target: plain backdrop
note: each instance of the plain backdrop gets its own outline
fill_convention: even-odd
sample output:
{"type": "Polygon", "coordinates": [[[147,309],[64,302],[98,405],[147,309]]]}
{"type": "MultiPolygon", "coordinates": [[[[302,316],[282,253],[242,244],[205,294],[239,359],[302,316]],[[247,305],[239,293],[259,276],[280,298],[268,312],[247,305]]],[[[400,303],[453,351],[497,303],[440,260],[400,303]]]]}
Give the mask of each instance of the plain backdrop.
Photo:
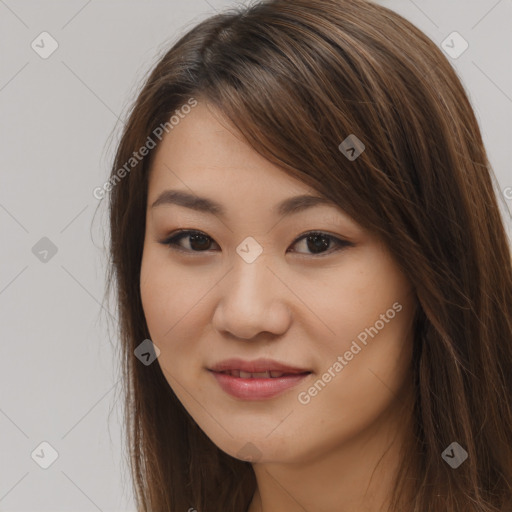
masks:
{"type": "MultiPolygon", "coordinates": [[[[208,0],[165,1],[91,0],[0,0],[0,120],[1,177],[0,198],[1,254],[0,279],[0,323],[2,330],[0,366],[0,511],[135,511],[125,456],[116,333],[108,333],[102,307],[107,223],[104,206],[93,196],[93,189],[105,183],[124,114],[146,74],[166,48],[189,28],[219,10],[236,5],[234,1],[208,0]]],[[[511,42],[512,0],[396,0],[382,2],[420,27],[439,47],[456,30],[455,50],[460,51],[467,41],[468,47],[458,58],[449,57],[461,78],[479,119],[485,142],[498,182],[497,188],[509,234],[512,197],[511,148],[512,103],[511,42]]],[[[115,314],[113,304],[105,308],[115,314]]]]}

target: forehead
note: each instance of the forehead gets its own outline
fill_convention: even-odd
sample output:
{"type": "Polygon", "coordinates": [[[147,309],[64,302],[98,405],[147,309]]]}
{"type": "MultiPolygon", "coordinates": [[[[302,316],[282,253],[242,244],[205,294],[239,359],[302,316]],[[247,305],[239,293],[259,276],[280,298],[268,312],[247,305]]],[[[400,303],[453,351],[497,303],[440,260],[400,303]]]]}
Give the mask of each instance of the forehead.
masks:
{"type": "Polygon", "coordinates": [[[342,225],[347,232],[360,232],[362,227],[339,206],[305,183],[290,175],[255,151],[221,114],[204,103],[199,104],[165,135],[156,149],[150,173],[147,207],[152,218],[168,218],[168,211],[192,214],[209,214],[212,219],[216,218],[225,224],[236,226],[259,225],[263,223],[273,226],[277,222],[286,218],[304,218],[300,213],[342,225]],[[153,204],[159,201],[160,205],[153,208],[153,204]]]}
{"type": "Polygon", "coordinates": [[[165,188],[174,188],[185,189],[198,195],[214,195],[229,200],[232,195],[257,197],[263,201],[277,202],[286,197],[307,193],[319,195],[313,188],[287,174],[254,150],[221,114],[205,103],[200,102],[184,118],[165,135],[156,150],[149,178],[149,199],[155,199],[155,195],[165,188]]]}

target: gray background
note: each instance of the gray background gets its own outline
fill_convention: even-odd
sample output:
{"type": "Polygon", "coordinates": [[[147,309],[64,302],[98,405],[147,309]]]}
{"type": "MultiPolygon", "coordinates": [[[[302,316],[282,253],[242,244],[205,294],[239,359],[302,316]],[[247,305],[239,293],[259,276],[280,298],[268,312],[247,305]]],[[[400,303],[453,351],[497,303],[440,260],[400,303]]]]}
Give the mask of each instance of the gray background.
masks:
{"type": "MultiPolygon", "coordinates": [[[[135,510],[124,456],[119,376],[115,333],[109,333],[102,308],[106,241],[106,202],[95,199],[91,191],[105,182],[122,121],[144,75],[173,40],[202,19],[235,2],[217,0],[159,1],[96,0],[48,1],[0,0],[0,76],[1,156],[0,221],[2,241],[0,276],[0,324],[2,328],[0,423],[0,511],[110,511],[135,510]],[[50,33],[60,46],[45,60],[30,46],[44,30],[50,33]],[[46,440],[60,456],[45,470],[35,461],[49,460],[50,450],[39,445],[46,440]],[[41,252],[47,245],[46,236],[58,251],[54,254],[41,252]]],[[[430,1],[397,0],[380,2],[407,17],[439,45],[455,30],[470,44],[462,56],[450,60],[459,73],[475,109],[498,182],[496,187],[510,235],[510,207],[512,203],[512,175],[510,170],[512,94],[511,43],[512,0],[430,1]]],[[[114,304],[106,307],[115,315],[114,304]]]]}

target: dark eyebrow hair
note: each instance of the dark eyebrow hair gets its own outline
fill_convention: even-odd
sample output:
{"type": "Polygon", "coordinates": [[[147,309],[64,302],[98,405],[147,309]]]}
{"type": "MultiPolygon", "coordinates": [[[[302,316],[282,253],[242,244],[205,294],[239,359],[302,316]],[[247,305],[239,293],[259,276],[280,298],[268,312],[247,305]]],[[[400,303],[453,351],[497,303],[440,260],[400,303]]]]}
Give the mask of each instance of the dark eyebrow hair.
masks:
{"type": "MultiPolygon", "coordinates": [[[[204,197],[200,197],[185,191],[175,190],[164,190],[158,197],[151,206],[151,208],[166,204],[173,204],[192,209],[198,211],[220,216],[222,217],[226,215],[226,211],[222,205],[210,199],[204,197]]],[[[325,204],[336,206],[334,202],[324,197],[311,195],[300,195],[292,197],[286,199],[274,207],[273,211],[280,216],[284,216],[300,212],[318,205],[325,204]]]]}

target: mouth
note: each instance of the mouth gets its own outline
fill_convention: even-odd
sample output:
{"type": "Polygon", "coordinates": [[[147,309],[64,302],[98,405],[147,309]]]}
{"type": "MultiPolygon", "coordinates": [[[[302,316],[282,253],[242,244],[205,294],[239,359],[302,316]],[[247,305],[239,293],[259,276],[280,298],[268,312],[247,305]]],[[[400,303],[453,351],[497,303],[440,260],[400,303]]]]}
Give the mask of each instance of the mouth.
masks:
{"type": "Polygon", "coordinates": [[[208,369],[224,392],[236,398],[244,400],[263,400],[275,397],[297,385],[310,375],[312,371],[290,366],[270,360],[259,360],[249,362],[238,360],[227,360],[208,369]]]}
{"type": "Polygon", "coordinates": [[[214,372],[232,376],[233,377],[245,379],[263,379],[276,378],[287,377],[308,374],[312,372],[287,372],[289,373],[273,370],[269,370],[261,372],[248,372],[240,370],[225,370],[227,371],[214,372]]]}

